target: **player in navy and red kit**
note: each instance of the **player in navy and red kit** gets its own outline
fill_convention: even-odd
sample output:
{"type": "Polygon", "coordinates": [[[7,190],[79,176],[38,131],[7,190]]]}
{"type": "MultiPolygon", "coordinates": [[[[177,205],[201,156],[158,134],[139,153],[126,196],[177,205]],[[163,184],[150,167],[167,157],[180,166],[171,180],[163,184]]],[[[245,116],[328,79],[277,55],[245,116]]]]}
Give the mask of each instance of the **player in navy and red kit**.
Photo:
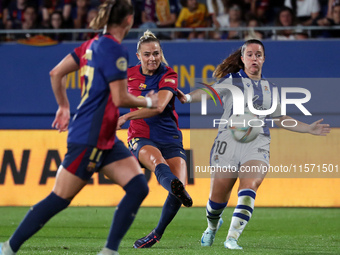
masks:
{"type": "Polygon", "coordinates": [[[150,93],[147,98],[136,98],[127,92],[127,52],[120,43],[128,32],[133,23],[133,6],[126,0],[110,0],[101,5],[98,16],[92,21],[91,26],[96,30],[105,27],[106,33],[84,43],[67,56],[50,72],[52,87],[59,107],[52,125],[61,132],[67,131],[70,117],[69,104],[62,78],[68,73],[79,70],[81,77],[81,100],[69,129],[68,140],[68,151],[58,171],[54,188],[50,195],[40,202],[33,206],[10,239],[10,240],[0,245],[0,255],[14,255],[23,243],[40,229],[48,220],[68,206],[71,201],[88,182],[94,172],[100,171],[124,189],[127,193],[118,205],[105,247],[99,254],[113,255],[118,254],[117,250],[120,242],[132,223],[140,205],[149,192],[146,180],[138,163],[121,141],[116,138],[116,127],[119,115],[118,107],[156,107],[158,101],[157,94],[150,93]]]}
{"type": "Polygon", "coordinates": [[[178,126],[178,117],[174,107],[174,102],[177,91],[177,74],[167,64],[162,51],[159,40],[151,32],[146,31],[139,41],[137,48],[137,56],[142,64],[128,69],[128,87],[129,91],[132,95],[144,97],[151,90],[157,91],[159,96],[159,103],[156,109],[145,109],[132,108],[131,112],[121,117],[118,126],[121,127],[127,120],[131,120],[128,132],[129,149],[144,167],[154,172],[158,181],[169,193],[164,205],[161,217],[157,227],[148,235],[136,241],[133,248],[148,248],[160,240],[167,226],[175,216],[182,204],[188,207],[192,206],[192,200],[184,188],[187,176],[186,156],[182,143],[182,134],[178,126]]]}

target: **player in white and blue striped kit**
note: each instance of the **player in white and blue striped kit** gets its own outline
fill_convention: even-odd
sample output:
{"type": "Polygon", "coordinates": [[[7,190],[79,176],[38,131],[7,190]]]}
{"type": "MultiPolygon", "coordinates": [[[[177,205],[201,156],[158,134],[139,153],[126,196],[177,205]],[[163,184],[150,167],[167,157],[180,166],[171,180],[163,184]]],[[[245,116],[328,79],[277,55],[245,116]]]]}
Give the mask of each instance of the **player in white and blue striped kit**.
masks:
{"type": "MultiPolygon", "coordinates": [[[[247,167],[261,167],[269,165],[269,154],[270,136],[268,127],[264,125],[260,135],[253,141],[245,144],[235,141],[225,125],[219,125],[219,131],[212,148],[210,162],[211,166],[227,166],[231,169],[238,169],[235,173],[215,172],[212,177],[210,197],[206,207],[208,227],[204,232],[201,239],[201,246],[212,246],[217,231],[223,222],[221,216],[228,202],[233,187],[238,177],[240,181],[238,192],[238,201],[232,217],[228,234],[224,246],[229,249],[243,249],[236,243],[251,217],[254,209],[254,204],[256,193],[267,172],[241,172],[247,167]]],[[[272,122],[265,121],[269,118],[278,119],[275,122],[278,126],[292,131],[317,135],[325,135],[330,132],[329,124],[320,124],[322,119],[315,122],[310,125],[300,122],[280,113],[280,104],[279,99],[273,98],[273,90],[275,86],[262,77],[262,66],[265,60],[265,52],[263,44],[257,40],[248,40],[243,46],[228,57],[216,68],[213,76],[220,80],[212,86],[222,99],[224,112],[221,119],[228,119],[233,113],[233,98],[229,89],[222,85],[233,84],[243,91],[245,112],[252,106],[246,104],[248,93],[251,93],[253,107],[257,110],[269,110],[276,101],[276,109],[272,114],[257,116],[271,127],[272,122]],[[289,120],[297,122],[295,127],[285,127],[281,124],[283,120],[289,120]]],[[[185,95],[180,90],[178,98],[182,103],[201,102],[201,94],[206,94],[208,100],[213,98],[204,91],[199,89],[185,95]]]]}

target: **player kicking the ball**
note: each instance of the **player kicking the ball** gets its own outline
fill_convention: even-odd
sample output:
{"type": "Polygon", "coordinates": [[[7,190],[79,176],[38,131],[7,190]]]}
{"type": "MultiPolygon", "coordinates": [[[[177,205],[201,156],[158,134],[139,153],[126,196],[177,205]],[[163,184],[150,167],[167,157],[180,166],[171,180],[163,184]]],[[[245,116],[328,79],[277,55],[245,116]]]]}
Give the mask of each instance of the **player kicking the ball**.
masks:
{"type": "MultiPolygon", "coordinates": [[[[201,246],[212,246],[216,233],[223,222],[221,218],[223,212],[228,202],[233,187],[238,177],[239,178],[238,197],[238,201],[231,220],[228,234],[224,243],[225,248],[232,249],[242,249],[237,242],[241,234],[252,216],[257,191],[264,178],[267,173],[235,172],[230,171],[229,173],[215,172],[212,176],[210,197],[206,207],[206,212],[208,224],[207,228],[203,233],[201,240],[201,246]]],[[[262,75],[262,67],[265,60],[265,51],[264,46],[259,40],[247,40],[241,48],[234,52],[219,65],[214,72],[214,77],[220,80],[212,86],[217,92],[222,99],[224,112],[221,119],[228,119],[233,113],[233,100],[231,92],[226,88],[221,88],[215,85],[232,84],[240,88],[245,96],[245,102],[247,102],[247,94],[252,92],[253,104],[254,108],[264,110],[271,108],[273,100],[273,84],[264,79],[262,75]]],[[[218,134],[211,151],[210,166],[229,166],[234,169],[244,169],[247,167],[256,167],[259,169],[265,165],[269,166],[269,157],[270,137],[269,128],[265,125],[257,138],[249,143],[242,143],[238,142],[233,138],[226,125],[220,125],[218,134]]],[[[265,119],[270,118],[280,119],[276,123],[281,127],[291,131],[323,136],[330,132],[329,124],[321,124],[322,119],[315,122],[310,125],[297,121],[290,117],[280,113],[280,103],[278,98],[277,103],[276,111],[269,116],[259,116],[266,124],[265,119]],[[282,121],[290,119],[298,124],[294,127],[285,127],[281,125],[282,121]]],[[[201,94],[206,94],[207,99],[213,99],[202,90],[198,89],[186,95],[179,91],[178,99],[183,103],[201,102],[201,94]]],[[[247,105],[245,105],[245,111],[249,111],[247,105]]]]}

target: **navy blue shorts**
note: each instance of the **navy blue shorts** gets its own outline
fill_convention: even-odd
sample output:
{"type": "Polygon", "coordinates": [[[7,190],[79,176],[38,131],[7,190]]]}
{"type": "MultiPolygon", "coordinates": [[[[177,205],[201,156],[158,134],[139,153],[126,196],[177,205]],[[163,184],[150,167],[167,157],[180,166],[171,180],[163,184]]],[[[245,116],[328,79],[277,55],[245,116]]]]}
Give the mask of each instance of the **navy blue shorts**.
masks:
{"type": "Polygon", "coordinates": [[[150,145],[159,149],[164,159],[170,159],[176,157],[180,157],[186,160],[186,155],[185,151],[181,142],[179,143],[168,143],[156,142],[149,140],[151,139],[143,138],[133,138],[133,139],[129,141],[129,149],[136,158],[138,159],[138,155],[141,148],[146,145],[150,145]]]}
{"type": "Polygon", "coordinates": [[[63,161],[61,165],[68,171],[79,177],[84,180],[89,180],[94,172],[98,172],[101,168],[113,162],[132,156],[131,152],[126,148],[122,141],[116,139],[115,143],[111,149],[107,150],[100,150],[93,146],[71,143],[68,144],[68,150],[63,161]]]}

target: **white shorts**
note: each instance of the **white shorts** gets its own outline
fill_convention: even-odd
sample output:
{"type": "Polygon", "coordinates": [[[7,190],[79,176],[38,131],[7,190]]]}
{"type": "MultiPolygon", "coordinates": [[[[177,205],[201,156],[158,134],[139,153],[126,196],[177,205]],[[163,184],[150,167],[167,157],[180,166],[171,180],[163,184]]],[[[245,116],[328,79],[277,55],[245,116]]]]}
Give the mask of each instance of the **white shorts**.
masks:
{"type": "Polygon", "coordinates": [[[232,136],[229,130],[224,130],[226,131],[219,132],[215,139],[214,144],[211,151],[210,162],[210,166],[232,167],[234,169],[239,169],[239,167],[245,163],[250,160],[256,160],[263,161],[268,167],[269,163],[269,156],[270,142],[271,138],[269,136],[265,136],[261,134],[253,141],[248,143],[241,143],[236,141],[232,136]]]}

